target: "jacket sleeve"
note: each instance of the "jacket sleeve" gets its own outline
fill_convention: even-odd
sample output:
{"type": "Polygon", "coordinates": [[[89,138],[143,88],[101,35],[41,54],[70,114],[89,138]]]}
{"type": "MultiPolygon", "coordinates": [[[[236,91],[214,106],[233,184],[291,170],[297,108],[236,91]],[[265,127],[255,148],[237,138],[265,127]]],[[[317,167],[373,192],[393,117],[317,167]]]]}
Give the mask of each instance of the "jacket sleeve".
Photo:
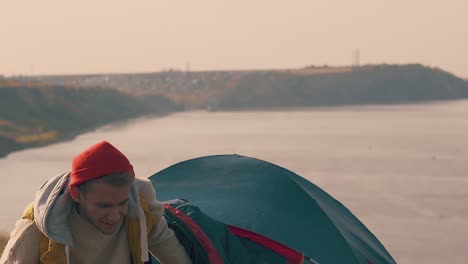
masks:
{"type": "Polygon", "coordinates": [[[21,219],[16,222],[14,230],[10,233],[10,238],[4,250],[0,259],[0,264],[25,264],[40,263],[40,233],[33,221],[26,219],[21,219]]]}
{"type": "Polygon", "coordinates": [[[185,250],[178,240],[174,233],[168,226],[166,221],[163,216],[164,209],[162,204],[156,200],[156,194],[153,187],[149,181],[138,180],[138,188],[148,202],[149,208],[151,212],[157,219],[156,224],[148,234],[148,244],[149,250],[161,263],[168,264],[182,264],[191,263],[190,259],[186,253],[185,250]]]}

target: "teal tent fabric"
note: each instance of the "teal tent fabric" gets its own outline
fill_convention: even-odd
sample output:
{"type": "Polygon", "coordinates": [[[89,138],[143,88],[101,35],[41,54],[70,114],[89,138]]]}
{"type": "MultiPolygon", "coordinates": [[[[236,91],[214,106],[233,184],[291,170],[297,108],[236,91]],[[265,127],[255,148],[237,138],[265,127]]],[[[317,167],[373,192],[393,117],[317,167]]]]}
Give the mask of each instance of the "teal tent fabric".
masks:
{"type": "Polygon", "coordinates": [[[188,200],[214,219],[255,232],[270,238],[298,251],[320,263],[364,263],[396,263],[381,243],[346,207],[315,185],[291,171],[268,162],[253,158],[236,155],[218,155],[198,158],[178,163],[153,175],[149,178],[156,189],[159,200],[170,200],[176,198],[182,198],[188,200]]]}

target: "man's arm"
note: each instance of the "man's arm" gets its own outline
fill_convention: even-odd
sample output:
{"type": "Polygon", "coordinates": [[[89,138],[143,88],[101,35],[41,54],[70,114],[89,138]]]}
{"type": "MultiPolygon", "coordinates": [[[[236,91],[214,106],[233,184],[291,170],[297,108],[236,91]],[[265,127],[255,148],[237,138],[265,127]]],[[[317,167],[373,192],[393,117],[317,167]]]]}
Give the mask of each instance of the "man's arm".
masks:
{"type": "Polygon", "coordinates": [[[182,264],[191,263],[190,259],[186,253],[185,250],[178,240],[173,231],[168,227],[167,223],[164,218],[160,218],[154,227],[152,231],[148,234],[148,244],[150,252],[155,256],[163,263],[173,263],[182,264]]]}
{"type": "Polygon", "coordinates": [[[168,226],[166,221],[163,216],[164,208],[162,204],[156,200],[156,193],[151,183],[147,180],[136,179],[136,181],[139,191],[144,197],[147,202],[152,215],[154,215],[156,219],[156,223],[148,235],[148,244],[149,250],[153,255],[157,257],[160,262],[165,263],[184,264],[192,262],[186,253],[185,250],[178,240],[173,231],[168,226]]]}
{"type": "Polygon", "coordinates": [[[39,263],[40,259],[40,233],[33,221],[26,219],[21,219],[17,221],[14,229],[11,233],[10,238],[4,250],[0,259],[0,264],[22,264],[39,263]]]}

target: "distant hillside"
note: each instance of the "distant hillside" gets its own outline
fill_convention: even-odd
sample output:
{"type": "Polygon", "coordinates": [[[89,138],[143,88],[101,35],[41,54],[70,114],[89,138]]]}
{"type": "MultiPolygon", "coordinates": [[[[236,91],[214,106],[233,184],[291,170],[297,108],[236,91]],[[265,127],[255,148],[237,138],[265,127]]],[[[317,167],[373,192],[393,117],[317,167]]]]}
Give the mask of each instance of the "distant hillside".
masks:
{"type": "Polygon", "coordinates": [[[215,109],[235,109],[284,107],[297,106],[301,107],[314,106],[327,106],[369,104],[390,104],[468,98],[468,82],[440,70],[424,67],[420,65],[407,65],[403,66],[387,65],[354,68],[346,71],[322,74],[309,74],[297,71],[270,73],[255,73],[241,79],[236,88],[229,91],[212,106],[215,109]]]}
{"type": "Polygon", "coordinates": [[[45,76],[20,78],[20,80],[27,81],[35,81],[48,84],[59,85],[72,85],[82,87],[90,86],[116,89],[136,95],[162,95],[183,106],[188,109],[194,109],[205,108],[214,101],[223,96],[227,90],[235,89],[239,80],[251,74],[253,71],[224,71],[202,72],[189,72],[175,71],[171,70],[166,72],[154,73],[120,74],[75,75],[63,76],[45,76]]]}
{"type": "Polygon", "coordinates": [[[371,104],[385,104],[468,98],[468,82],[442,70],[427,67],[417,64],[408,65],[371,65],[359,67],[316,67],[312,66],[301,69],[280,70],[192,72],[172,71],[156,73],[59,76],[44,76],[27,79],[61,85],[97,86],[112,88],[138,95],[162,95],[183,106],[187,109],[234,110],[238,109],[340,105],[371,104]]]}
{"type": "Polygon", "coordinates": [[[109,123],[148,114],[160,114],[174,111],[179,109],[176,105],[166,98],[159,96],[152,96],[138,97],[111,89],[89,88],[79,88],[60,86],[46,86],[4,79],[0,79],[0,157],[12,151],[28,147],[42,145],[68,138],[82,132],[109,123]]]}

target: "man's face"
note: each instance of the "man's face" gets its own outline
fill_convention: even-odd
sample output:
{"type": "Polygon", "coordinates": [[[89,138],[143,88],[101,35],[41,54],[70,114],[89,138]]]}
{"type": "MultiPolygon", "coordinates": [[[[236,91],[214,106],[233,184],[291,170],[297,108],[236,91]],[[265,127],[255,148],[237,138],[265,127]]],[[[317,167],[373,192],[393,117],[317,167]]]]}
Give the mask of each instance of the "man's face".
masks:
{"type": "Polygon", "coordinates": [[[102,181],[96,181],[91,183],[86,193],[79,192],[78,188],[74,190],[78,192],[73,198],[79,205],[79,215],[103,233],[106,234],[111,234],[119,227],[127,213],[130,195],[131,185],[117,187],[109,185],[102,181]]]}

